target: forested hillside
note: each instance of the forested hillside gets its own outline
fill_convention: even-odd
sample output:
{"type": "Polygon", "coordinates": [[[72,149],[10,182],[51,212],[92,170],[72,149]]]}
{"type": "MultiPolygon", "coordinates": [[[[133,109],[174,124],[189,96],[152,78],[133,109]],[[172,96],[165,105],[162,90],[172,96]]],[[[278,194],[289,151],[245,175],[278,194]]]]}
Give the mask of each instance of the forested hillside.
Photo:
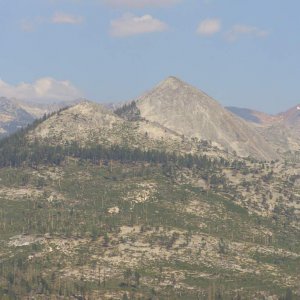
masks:
{"type": "MultiPolygon", "coordinates": [[[[204,142],[194,141],[189,142],[202,146],[196,151],[171,151],[168,143],[163,147],[132,147],[126,144],[96,143],[83,144],[75,140],[56,144],[52,141],[33,139],[33,133],[54,117],[64,116],[63,111],[37,121],[26,129],[0,142],[0,256],[0,299],[94,299],[299,299],[300,232],[299,223],[299,194],[298,176],[290,169],[297,170],[294,162],[260,161],[251,158],[245,159],[223,153],[204,142]]],[[[157,145],[149,140],[146,145],[157,145]]]]}

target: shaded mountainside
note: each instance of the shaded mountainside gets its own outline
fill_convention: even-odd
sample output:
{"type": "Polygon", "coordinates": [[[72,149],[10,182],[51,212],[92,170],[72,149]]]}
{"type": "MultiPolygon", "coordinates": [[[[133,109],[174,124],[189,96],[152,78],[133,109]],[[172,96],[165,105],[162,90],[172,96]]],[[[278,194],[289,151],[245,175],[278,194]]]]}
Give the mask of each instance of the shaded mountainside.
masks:
{"type": "Polygon", "coordinates": [[[279,119],[278,118],[277,116],[270,115],[265,113],[250,109],[245,108],[233,107],[227,107],[225,108],[241,118],[249,122],[255,123],[258,124],[269,124],[274,122],[279,119]]]}
{"type": "Polygon", "coordinates": [[[36,119],[40,118],[44,115],[52,114],[51,113],[69,105],[73,105],[79,101],[75,102],[68,103],[64,102],[53,104],[42,104],[19,101],[15,99],[9,99],[4,97],[0,97],[0,138],[7,136],[25,127],[30,124],[36,119]]]}
{"type": "Polygon", "coordinates": [[[253,124],[255,129],[270,143],[277,152],[283,153],[289,151],[296,151],[300,149],[300,141],[299,137],[300,129],[300,113],[299,106],[295,106],[287,111],[276,115],[269,115],[262,112],[255,111],[253,110],[234,107],[228,107],[228,109],[244,120],[253,124]]]}
{"type": "Polygon", "coordinates": [[[47,104],[49,103],[43,103],[23,102],[18,102],[20,106],[35,118],[40,118],[44,116],[52,113],[66,107],[72,106],[84,100],[75,100],[77,101],[67,102],[62,102],[47,104]]]}
{"type": "Polygon", "coordinates": [[[25,127],[29,124],[33,122],[34,118],[34,117],[20,106],[18,102],[2,97],[0,97],[0,137],[6,136],[18,130],[23,127],[25,127]]]}
{"type": "Polygon", "coordinates": [[[137,100],[136,102],[142,117],[150,121],[159,123],[159,124],[189,138],[196,137],[200,139],[211,141],[220,147],[227,149],[231,152],[235,151],[240,156],[251,156],[263,159],[273,159],[278,157],[276,153],[260,134],[244,121],[228,111],[206,94],[174,77],[171,77],[161,83],[151,91],[137,100]]]}

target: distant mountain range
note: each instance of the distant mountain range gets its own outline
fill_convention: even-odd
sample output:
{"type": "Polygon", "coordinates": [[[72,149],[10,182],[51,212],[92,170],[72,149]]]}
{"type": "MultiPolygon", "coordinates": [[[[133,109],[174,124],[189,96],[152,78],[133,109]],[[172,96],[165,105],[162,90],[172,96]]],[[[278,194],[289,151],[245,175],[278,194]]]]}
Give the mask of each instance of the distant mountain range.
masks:
{"type": "Polygon", "coordinates": [[[42,104],[38,103],[21,101],[16,99],[9,99],[4,97],[0,97],[0,138],[4,137],[13,133],[20,129],[20,128],[25,127],[29,124],[31,124],[35,119],[40,118],[44,115],[51,113],[69,105],[73,105],[79,101],[75,101],[70,103],[66,102],[63,102],[51,104],[42,104]]]}
{"type": "Polygon", "coordinates": [[[299,150],[300,146],[300,141],[299,137],[300,129],[300,112],[299,105],[297,105],[284,112],[280,113],[276,115],[271,115],[253,110],[241,108],[233,107],[226,107],[230,111],[254,126],[255,126],[256,130],[262,134],[266,140],[274,146],[278,152],[292,151],[299,150]]]}
{"type": "MultiPolygon", "coordinates": [[[[150,133],[157,138],[176,138],[195,139],[204,140],[223,151],[228,151],[242,157],[250,156],[265,160],[277,159],[283,152],[298,150],[300,143],[298,136],[300,129],[300,111],[296,106],[285,112],[277,115],[271,115],[250,109],[233,107],[223,107],[216,101],[201,91],[175,77],[169,77],[134,102],[136,111],[143,122],[139,121],[139,133],[150,133]]],[[[121,124],[136,134],[136,130],[131,128],[132,124],[112,113],[113,109],[122,109],[123,105],[107,105],[105,109],[100,105],[85,101],[83,105],[76,106],[65,113],[48,120],[44,127],[53,120],[49,129],[44,128],[42,132],[53,136],[62,129],[64,133],[60,135],[69,140],[77,136],[87,139],[97,136],[97,132],[101,126],[98,120],[102,114],[102,120],[114,119],[111,125],[109,121],[106,127],[109,133],[117,122],[121,124]],[[69,112],[76,112],[76,116],[70,116],[69,112]],[[85,134],[80,134],[83,129],[85,134]],[[56,124],[62,124],[61,128],[56,124]]],[[[36,119],[67,106],[72,106],[82,101],[74,101],[73,103],[41,104],[30,103],[2,97],[0,101],[0,138],[6,136],[31,123],[36,119]]]]}
{"type": "Polygon", "coordinates": [[[232,107],[224,107],[233,113],[246,121],[258,124],[269,124],[277,120],[277,116],[272,115],[254,110],[246,108],[232,107]]]}
{"type": "Polygon", "coordinates": [[[296,105],[288,110],[275,115],[272,115],[262,112],[245,108],[233,107],[225,107],[230,111],[240,117],[249,122],[263,125],[267,125],[276,123],[281,122],[281,123],[291,127],[297,127],[298,131],[300,127],[300,105],[296,105]]]}
{"type": "Polygon", "coordinates": [[[35,116],[34,116],[24,109],[22,107],[17,101],[1,97],[0,100],[0,137],[3,136],[7,135],[14,132],[30,123],[32,123],[35,118],[35,116]]]}
{"type": "Polygon", "coordinates": [[[106,144],[124,143],[134,147],[151,147],[157,149],[162,140],[169,145],[174,145],[169,149],[178,150],[187,147],[187,143],[193,144],[197,141],[205,141],[221,151],[235,153],[239,156],[244,157],[251,156],[259,159],[270,160],[280,158],[273,148],[253,126],[230,112],[209,96],[186,83],[174,77],[169,77],[148,93],[139,98],[130,105],[125,105],[117,109],[118,115],[98,104],[87,102],[81,103],[55,115],[37,127],[34,133],[35,137],[61,144],[72,141],[83,143],[100,143],[99,138],[106,140],[106,144]]]}

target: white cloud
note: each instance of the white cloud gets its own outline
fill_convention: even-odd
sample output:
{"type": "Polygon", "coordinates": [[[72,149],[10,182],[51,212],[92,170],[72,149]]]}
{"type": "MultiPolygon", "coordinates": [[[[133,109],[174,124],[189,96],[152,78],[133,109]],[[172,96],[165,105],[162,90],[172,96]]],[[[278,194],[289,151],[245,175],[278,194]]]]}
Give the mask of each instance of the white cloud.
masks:
{"type": "Polygon", "coordinates": [[[228,41],[234,41],[238,39],[243,36],[246,36],[259,38],[263,38],[269,35],[269,33],[267,30],[263,30],[259,28],[254,26],[240,25],[239,24],[234,26],[233,27],[229,32],[227,32],[226,36],[225,36],[228,41]]]}
{"type": "Polygon", "coordinates": [[[123,37],[137,35],[145,33],[157,32],[161,32],[167,30],[168,26],[163,22],[159,20],[154,18],[150,15],[146,15],[139,17],[132,14],[125,14],[119,19],[111,21],[110,28],[110,35],[117,37],[123,37]]]}
{"type": "Polygon", "coordinates": [[[41,78],[32,83],[22,83],[15,85],[11,85],[7,83],[0,79],[0,95],[9,98],[15,98],[21,100],[36,102],[51,102],[70,101],[75,100],[83,96],[81,92],[69,81],[59,81],[54,79],[50,77],[44,77],[46,78],[41,78]]]}
{"type": "Polygon", "coordinates": [[[73,15],[60,12],[56,12],[52,17],[41,17],[41,16],[33,18],[30,21],[29,19],[25,19],[20,22],[20,26],[21,30],[27,32],[31,32],[38,28],[38,27],[42,25],[51,23],[54,24],[68,24],[72,25],[81,24],[84,20],[85,19],[81,16],[75,16],[73,15]]]}
{"type": "Polygon", "coordinates": [[[213,35],[217,33],[221,30],[221,21],[218,19],[206,19],[200,23],[197,29],[197,33],[204,36],[209,36],[213,35]]]}
{"type": "Polygon", "coordinates": [[[79,16],[76,16],[60,12],[56,12],[53,16],[51,20],[52,23],[59,24],[79,24],[83,22],[83,17],[79,16]]]}
{"type": "Polygon", "coordinates": [[[182,0],[102,0],[104,3],[113,7],[122,7],[137,8],[141,8],[149,6],[149,7],[167,6],[179,3],[182,0]]]}

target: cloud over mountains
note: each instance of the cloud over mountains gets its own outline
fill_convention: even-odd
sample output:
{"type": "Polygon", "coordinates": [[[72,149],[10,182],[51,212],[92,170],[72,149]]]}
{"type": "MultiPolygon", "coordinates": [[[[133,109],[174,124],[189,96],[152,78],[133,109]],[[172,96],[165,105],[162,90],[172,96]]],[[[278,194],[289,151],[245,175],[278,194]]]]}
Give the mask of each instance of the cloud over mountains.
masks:
{"type": "Polygon", "coordinates": [[[50,77],[44,77],[46,78],[41,78],[32,83],[25,83],[23,82],[16,85],[11,85],[0,79],[0,95],[9,98],[14,98],[22,100],[36,102],[40,103],[47,102],[51,102],[72,101],[79,98],[83,96],[82,92],[77,88],[69,81],[60,81],[50,77]]]}

